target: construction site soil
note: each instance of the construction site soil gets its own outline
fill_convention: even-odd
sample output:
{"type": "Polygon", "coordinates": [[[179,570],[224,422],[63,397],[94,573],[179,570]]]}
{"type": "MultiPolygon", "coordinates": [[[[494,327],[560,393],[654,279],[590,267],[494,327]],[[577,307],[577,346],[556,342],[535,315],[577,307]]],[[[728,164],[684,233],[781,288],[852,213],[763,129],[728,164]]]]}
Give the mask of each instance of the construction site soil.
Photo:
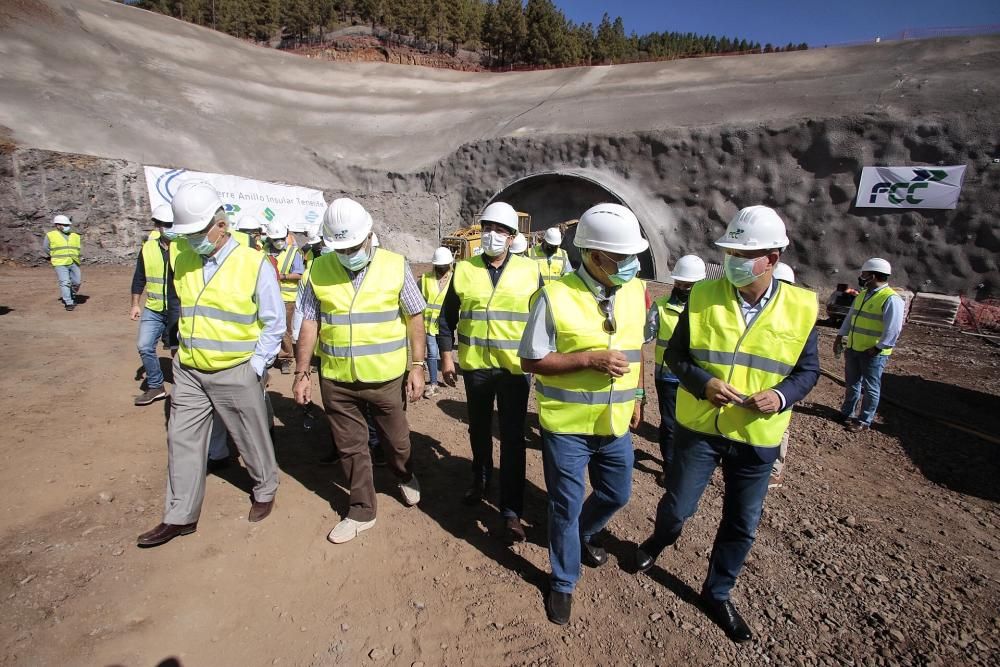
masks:
{"type": "MultiPolygon", "coordinates": [[[[469,510],[460,501],[470,459],[461,387],[409,408],[415,466],[424,491],[420,506],[405,509],[387,472],[376,469],[380,508],[377,526],[349,544],[334,546],[324,539],[347,505],[340,469],[317,465],[330,448],[326,426],[303,430],[301,413],[290,398],[291,376],[274,376],[268,389],[276,412],[276,451],[282,474],[275,512],[260,524],[247,523],[249,477],[239,464],[211,477],[197,533],[152,550],[137,550],[134,537],[160,521],[166,464],[165,403],[133,408],[139,362],[133,345],[137,326],[127,319],[130,268],[84,267],[84,303],[68,314],[58,301],[51,269],[0,265],[0,414],[2,422],[0,577],[4,622],[0,628],[0,665],[157,665],[280,665],[595,664],[996,665],[1000,642],[1000,496],[996,409],[1000,392],[1000,350],[986,341],[940,328],[908,326],[886,372],[884,405],[874,430],[850,436],[834,420],[843,390],[827,376],[795,411],[785,486],[769,493],[755,548],[733,595],[758,634],[755,643],[733,646],[695,602],[721,509],[720,488],[713,483],[681,539],[646,577],[630,573],[631,544],[647,536],[658,498],[657,411],[650,408],[637,432],[633,499],[609,524],[609,564],[584,573],[577,590],[572,625],[560,628],[546,621],[541,601],[547,572],[545,494],[534,405],[530,410],[526,543],[508,547],[501,539],[495,506],[469,510]],[[986,440],[941,424],[941,417],[985,433],[986,440]]],[[[821,364],[836,375],[842,370],[830,353],[833,330],[821,327],[821,364]]]]}

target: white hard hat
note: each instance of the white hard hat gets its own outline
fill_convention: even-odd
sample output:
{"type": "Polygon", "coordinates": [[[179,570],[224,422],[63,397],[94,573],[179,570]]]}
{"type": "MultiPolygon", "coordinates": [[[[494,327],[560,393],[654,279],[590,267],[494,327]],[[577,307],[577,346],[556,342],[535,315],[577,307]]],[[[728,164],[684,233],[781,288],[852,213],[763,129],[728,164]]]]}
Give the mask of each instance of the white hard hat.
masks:
{"type": "Polygon", "coordinates": [[[480,223],[485,222],[491,222],[503,225],[514,232],[518,231],[518,215],[514,208],[509,204],[502,202],[495,202],[490,204],[485,208],[480,217],[480,223]]]}
{"type": "Polygon", "coordinates": [[[240,218],[237,224],[236,228],[241,231],[250,231],[261,230],[263,226],[259,219],[251,215],[245,215],[240,218]]]}
{"type": "Polygon", "coordinates": [[[337,198],[330,204],[324,214],[323,231],[324,244],[329,248],[334,250],[351,248],[364,242],[372,229],[373,221],[370,215],[360,203],[348,198],[337,198]]]}
{"type": "Polygon", "coordinates": [[[71,225],[72,223],[71,219],[67,216],[62,214],[54,216],[52,225],[60,226],[71,225]]]}
{"type": "Polygon", "coordinates": [[[371,245],[373,248],[376,247],[380,247],[380,242],[378,237],[376,233],[372,231],[372,238],[371,245]]]}
{"type": "Polygon", "coordinates": [[[692,282],[696,282],[702,280],[706,277],[706,269],[704,261],[696,255],[690,254],[680,257],[674,267],[671,277],[673,281],[692,282]]]}
{"type": "Polygon", "coordinates": [[[283,239],[287,238],[288,232],[287,225],[279,221],[271,221],[266,227],[266,236],[270,239],[283,239]]]}
{"type": "Polygon", "coordinates": [[[741,209],[730,221],[724,235],[714,242],[719,247],[731,249],[748,250],[786,248],[789,244],[784,223],[774,210],[765,206],[757,205],[741,209]]]}
{"type": "Polygon", "coordinates": [[[791,284],[795,284],[795,277],[793,269],[788,265],[783,262],[777,262],[773,270],[773,275],[774,279],[783,281],[791,284]]]}
{"type": "Polygon", "coordinates": [[[172,227],[172,231],[181,234],[189,234],[199,232],[210,223],[218,210],[224,206],[214,187],[209,183],[201,181],[184,183],[180,186],[171,203],[174,221],[172,227]]]}
{"type": "Polygon", "coordinates": [[[153,209],[151,217],[154,222],[163,224],[168,226],[173,224],[174,219],[173,210],[169,204],[160,204],[153,209]]]}
{"type": "Polygon", "coordinates": [[[642,237],[638,220],[633,212],[624,206],[610,203],[603,203],[590,208],[580,218],[574,238],[574,246],[581,248],[600,250],[626,255],[637,254],[648,249],[648,241],[642,237]]]}
{"type": "Polygon", "coordinates": [[[861,266],[861,271],[869,271],[887,275],[891,275],[891,265],[887,260],[880,258],[870,258],[861,266]]]}
{"type": "Polygon", "coordinates": [[[522,233],[518,233],[512,242],[510,248],[510,252],[517,254],[524,253],[527,249],[527,240],[522,233]]]}
{"type": "Polygon", "coordinates": [[[436,266],[443,266],[452,264],[454,260],[452,252],[447,247],[438,247],[434,252],[432,258],[432,264],[436,266]]]}
{"type": "Polygon", "coordinates": [[[551,227],[545,230],[543,241],[554,246],[560,246],[562,242],[562,234],[558,227],[551,227]]]}
{"type": "Polygon", "coordinates": [[[319,243],[323,240],[319,230],[312,230],[307,233],[307,243],[311,245],[319,243]]]}

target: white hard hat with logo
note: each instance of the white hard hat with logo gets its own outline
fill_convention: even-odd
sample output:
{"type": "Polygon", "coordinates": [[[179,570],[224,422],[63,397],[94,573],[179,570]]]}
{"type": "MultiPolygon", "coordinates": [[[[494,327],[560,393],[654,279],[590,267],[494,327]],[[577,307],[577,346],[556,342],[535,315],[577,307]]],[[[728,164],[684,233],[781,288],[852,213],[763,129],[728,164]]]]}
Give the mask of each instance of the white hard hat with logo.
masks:
{"type": "Polygon", "coordinates": [[[891,276],[891,264],[886,260],[878,257],[869,259],[861,266],[861,271],[869,271],[891,276]]]}
{"type": "Polygon", "coordinates": [[[545,243],[555,246],[561,245],[562,241],[562,234],[558,227],[551,227],[545,230],[543,239],[545,243]]]}
{"type": "Polygon", "coordinates": [[[522,233],[518,233],[513,240],[510,247],[510,252],[517,254],[521,254],[527,250],[527,239],[522,233]]]}
{"type": "Polygon", "coordinates": [[[249,232],[250,231],[261,230],[263,226],[260,220],[254,216],[250,215],[245,215],[240,218],[236,227],[239,231],[249,232]]]}
{"type": "Polygon", "coordinates": [[[724,234],[715,243],[718,247],[739,250],[780,249],[789,245],[784,223],[774,210],[765,206],[757,205],[741,209],[730,221],[724,234]]]}
{"type": "Polygon", "coordinates": [[[352,248],[359,245],[365,241],[372,229],[373,221],[370,215],[360,203],[348,198],[338,198],[333,201],[325,211],[322,231],[324,243],[328,248],[335,250],[352,248]]]}
{"type": "Polygon", "coordinates": [[[207,182],[197,181],[182,184],[174,196],[171,205],[174,220],[171,230],[178,234],[191,234],[199,232],[207,227],[223,204],[215,188],[207,182]]]}
{"type": "Polygon", "coordinates": [[[690,282],[696,282],[702,280],[706,277],[706,269],[704,261],[696,255],[690,254],[680,257],[674,267],[671,277],[673,281],[690,282]]]}
{"type": "Polygon", "coordinates": [[[491,222],[499,224],[511,230],[512,233],[516,233],[518,229],[518,215],[514,208],[509,204],[502,202],[495,202],[488,205],[483,211],[480,217],[480,223],[487,222],[491,222]]]}
{"type": "Polygon", "coordinates": [[[638,254],[649,248],[648,241],[642,236],[638,220],[633,212],[624,206],[610,203],[604,203],[591,207],[580,218],[574,239],[574,246],[581,248],[599,250],[626,255],[638,254]]]}
{"type": "Polygon", "coordinates": [[[54,216],[52,224],[58,226],[62,226],[71,225],[72,223],[71,219],[67,216],[62,214],[54,216]]]}
{"type": "Polygon", "coordinates": [[[783,262],[777,262],[774,267],[773,274],[774,279],[783,281],[791,284],[795,284],[795,277],[793,269],[788,265],[783,262]]]}
{"type": "Polygon", "coordinates": [[[275,240],[287,238],[288,232],[287,226],[283,222],[273,221],[266,226],[266,234],[269,239],[273,239],[275,240]]]}
{"type": "Polygon", "coordinates": [[[154,223],[170,226],[174,222],[173,210],[169,204],[160,204],[153,209],[151,217],[154,223]]]}
{"type": "Polygon", "coordinates": [[[432,258],[432,264],[436,266],[444,266],[452,264],[454,260],[451,250],[443,246],[437,248],[434,252],[432,258]]]}

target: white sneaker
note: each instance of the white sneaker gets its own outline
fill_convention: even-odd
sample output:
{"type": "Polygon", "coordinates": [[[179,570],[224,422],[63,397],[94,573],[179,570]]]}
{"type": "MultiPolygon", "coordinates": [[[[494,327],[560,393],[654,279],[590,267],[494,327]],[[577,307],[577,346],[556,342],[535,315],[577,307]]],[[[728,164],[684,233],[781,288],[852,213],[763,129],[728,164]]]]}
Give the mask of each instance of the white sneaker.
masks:
{"type": "Polygon", "coordinates": [[[419,483],[414,474],[409,481],[398,485],[403,498],[404,503],[408,506],[413,506],[419,504],[421,497],[421,492],[419,483]]]}
{"type": "Polygon", "coordinates": [[[425,389],[423,393],[423,398],[430,398],[434,396],[439,393],[439,388],[437,384],[429,384],[425,389]]]}
{"type": "Polygon", "coordinates": [[[376,522],[376,518],[366,522],[362,522],[349,518],[345,518],[337,524],[329,534],[327,539],[334,544],[341,544],[351,541],[361,533],[373,527],[376,522]]]}

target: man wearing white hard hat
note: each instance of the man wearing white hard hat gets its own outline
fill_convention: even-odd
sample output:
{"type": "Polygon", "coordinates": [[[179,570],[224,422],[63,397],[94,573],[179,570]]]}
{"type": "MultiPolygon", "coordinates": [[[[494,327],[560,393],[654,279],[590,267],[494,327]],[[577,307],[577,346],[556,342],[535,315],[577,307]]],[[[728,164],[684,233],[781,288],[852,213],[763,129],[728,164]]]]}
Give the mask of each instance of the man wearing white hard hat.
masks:
{"type": "Polygon", "coordinates": [[[312,393],[310,361],[318,339],[320,389],[323,403],[350,489],[349,512],[332,530],[327,539],[336,544],[348,542],[375,525],[377,508],[365,410],[370,410],[387,456],[388,468],[396,477],[404,505],[413,506],[420,502],[420,486],[412,471],[409,428],[405,412],[406,400],[418,401],[424,388],[425,344],[423,317],[426,303],[403,255],[373,246],[372,218],[362,205],[348,198],[335,199],[324,213],[324,244],[333,251],[313,261],[298,304],[303,318],[299,334],[294,389],[297,403],[308,406],[312,393]]]}
{"type": "Polygon", "coordinates": [[[529,253],[528,257],[538,262],[543,281],[549,282],[573,271],[566,251],[560,247],[562,242],[562,234],[558,227],[553,226],[546,229],[541,243],[534,246],[529,253]]]}
{"type": "Polygon", "coordinates": [[[597,568],[608,560],[599,536],[612,517],[630,498],[634,456],[630,428],[636,428],[641,419],[643,392],[642,351],[646,310],[645,284],[637,276],[640,266],[637,255],[648,248],[634,213],[620,204],[598,204],[582,214],[574,240],[582,255],[582,266],[572,274],[548,282],[534,297],[529,320],[518,351],[523,371],[534,374],[543,445],[543,464],[548,500],[550,587],[545,606],[549,621],[562,625],[570,621],[572,598],[583,564],[597,568]],[[594,491],[585,498],[588,473],[594,491]]]}
{"type": "Polygon", "coordinates": [[[286,329],[276,363],[282,374],[289,374],[295,358],[292,336],[292,330],[297,291],[299,283],[305,270],[304,262],[298,248],[284,223],[273,219],[266,227],[266,242],[265,249],[266,255],[277,273],[282,298],[286,311],[286,329]]]}
{"type": "MultiPolygon", "coordinates": [[[[302,250],[302,254],[304,262],[307,268],[311,264],[313,260],[322,254],[323,245],[322,236],[318,229],[307,232],[306,246],[302,250]]],[[[303,277],[301,282],[305,280],[305,275],[303,277]]]]}
{"type": "Polygon", "coordinates": [[[188,182],[180,187],[172,200],[173,232],[185,239],[173,261],[175,286],[181,309],[178,325],[179,349],[173,363],[174,385],[168,429],[168,478],[164,521],[137,539],[139,547],[154,547],[196,530],[205,491],[205,476],[214,416],[219,417],[232,437],[254,484],[248,521],[259,522],[270,514],[279,482],[265,398],[266,370],[278,350],[285,327],[284,310],[276,277],[261,253],[241,246],[229,233],[225,210],[216,190],[206,182],[188,182]]]}
{"type": "Polygon", "coordinates": [[[448,291],[452,277],[452,267],[454,259],[451,251],[445,247],[438,247],[434,252],[432,258],[433,269],[422,275],[420,281],[421,291],[428,305],[424,312],[427,346],[427,357],[429,384],[424,391],[424,398],[431,398],[439,392],[438,381],[440,352],[436,337],[439,332],[439,322],[443,300],[448,291]]]}
{"type": "Polygon", "coordinates": [[[526,538],[522,522],[526,459],[525,426],[530,384],[517,359],[517,350],[528,316],[529,298],[541,285],[537,262],[510,253],[510,247],[518,232],[518,216],[512,205],[496,201],[486,207],[480,217],[483,253],[458,263],[443,304],[438,337],[444,382],[455,386],[457,375],[452,357],[453,333],[457,331],[458,355],[466,391],[472,463],[472,481],[462,500],[467,505],[478,505],[486,497],[493,470],[493,425],[494,403],[499,417],[500,441],[500,492],[499,507],[504,520],[507,540],[523,542],[526,538]]]}
{"type": "Polygon", "coordinates": [[[819,377],[816,324],[817,301],[814,293],[773,279],[773,269],[789,242],[783,221],[773,209],[753,205],[738,211],[715,244],[724,250],[724,279],[700,281],[693,286],[686,310],[681,314],[666,352],[667,364],[680,380],[677,398],[674,460],[667,472],[666,491],[658,506],[653,534],[637,548],[635,566],[640,573],[650,569],[662,551],[676,542],[686,521],[695,513],[702,494],[717,467],[722,467],[724,483],[722,517],[700,595],[707,611],[735,643],[751,640],[753,634],[729,597],[752,545],[762,511],[772,467],[791,416],[791,408],[811,391],[819,377]]]}
{"type": "Polygon", "coordinates": [[[692,288],[695,283],[706,278],[705,262],[697,255],[685,255],[678,259],[671,276],[673,283],[672,291],[654,301],[647,313],[646,342],[656,340],[655,355],[655,383],[660,413],[659,442],[663,472],[659,479],[661,485],[665,482],[666,472],[673,458],[673,442],[675,426],[676,397],[679,380],[668,367],[665,360],[665,352],[681,313],[685,308],[692,288]]]}
{"type": "Polygon", "coordinates": [[[263,224],[257,217],[250,215],[244,215],[236,222],[236,229],[231,232],[231,236],[241,245],[257,250],[262,250],[263,246],[261,242],[261,238],[263,230],[263,224]]]}
{"type": "Polygon", "coordinates": [[[862,265],[858,281],[862,291],[856,296],[849,312],[843,322],[834,343],[834,351],[845,349],[845,378],[846,390],[841,412],[848,431],[857,432],[869,429],[878,406],[882,373],[896,344],[903,325],[904,305],[902,299],[888,284],[892,266],[886,259],[872,257],[862,265]],[[860,411],[856,412],[860,400],[860,411]]]}
{"type": "Polygon", "coordinates": [[[81,237],[77,232],[73,231],[71,219],[65,215],[56,215],[53,219],[54,228],[47,233],[43,241],[43,248],[44,256],[49,260],[56,273],[60,289],[60,294],[66,311],[74,311],[76,302],[76,295],[82,282],[80,266],[81,248],[81,237]]]}

